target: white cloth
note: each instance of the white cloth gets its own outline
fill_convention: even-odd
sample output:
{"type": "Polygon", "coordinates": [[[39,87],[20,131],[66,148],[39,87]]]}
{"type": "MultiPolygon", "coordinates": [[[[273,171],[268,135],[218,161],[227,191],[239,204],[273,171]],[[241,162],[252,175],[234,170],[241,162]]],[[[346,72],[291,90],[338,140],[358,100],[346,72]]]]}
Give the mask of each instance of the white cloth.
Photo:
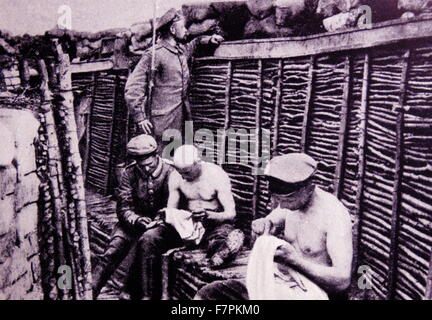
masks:
{"type": "Polygon", "coordinates": [[[205,233],[205,229],[201,222],[194,222],[192,218],[192,213],[188,211],[184,210],[174,209],[165,209],[165,222],[173,226],[179,234],[182,240],[194,242],[197,246],[201,241],[205,233]]]}
{"type": "Polygon", "coordinates": [[[274,256],[277,248],[287,243],[286,242],[273,236],[264,235],[259,237],[256,241],[250,255],[247,269],[246,284],[250,300],[328,300],[327,294],[319,287],[303,275],[289,267],[284,267],[284,273],[281,272],[274,261],[274,256]]]}

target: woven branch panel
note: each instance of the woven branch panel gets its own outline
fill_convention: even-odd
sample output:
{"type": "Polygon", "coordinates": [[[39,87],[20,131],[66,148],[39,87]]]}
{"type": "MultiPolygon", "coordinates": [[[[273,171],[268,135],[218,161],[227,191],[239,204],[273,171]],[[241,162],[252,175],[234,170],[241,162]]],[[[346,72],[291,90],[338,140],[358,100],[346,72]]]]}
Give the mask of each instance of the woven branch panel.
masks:
{"type": "Polygon", "coordinates": [[[124,97],[124,89],[127,78],[127,70],[105,72],[74,74],[73,79],[73,86],[74,92],[81,92],[86,91],[89,96],[93,99],[91,106],[89,124],[88,153],[86,177],[86,185],[91,187],[104,194],[111,193],[115,184],[115,166],[125,160],[126,151],[126,145],[129,137],[130,127],[128,112],[124,97]]]}
{"type": "MultiPolygon", "coordinates": [[[[424,299],[432,247],[432,162],[432,46],[418,42],[357,51],[287,59],[241,60],[220,60],[198,59],[195,63],[191,94],[192,107],[198,128],[217,129],[245,129],[250,131],[238,132],[237,138],[246,134],[258,147],[258,151],[252,147],[246,152],[237,148],[238,164],[227,162],[223,165],[230,176],[237,206],[239,224],[248,232],[251,220],[268,214],[270,209],[267,184],[264,178],[253,174],[259,157],[268,154],[281,154],[304,151],[320,161],[316,182],[322,188],[337,195],[349,209],[357,226],[358,264],[370,266],[374,294],[380,298],[413,299],[424,299]],[[270,145],[256,137],[256,132],[267,132],[270,137],[270,145]]],[[[222,144],[229,155],[236,151],[222,144]]]]}

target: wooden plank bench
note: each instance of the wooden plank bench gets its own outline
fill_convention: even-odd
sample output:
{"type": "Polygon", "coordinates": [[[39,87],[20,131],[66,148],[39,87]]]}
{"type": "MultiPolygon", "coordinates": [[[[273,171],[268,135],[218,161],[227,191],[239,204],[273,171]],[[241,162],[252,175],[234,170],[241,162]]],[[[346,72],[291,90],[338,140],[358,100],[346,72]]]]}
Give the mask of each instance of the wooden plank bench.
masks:
{"type": "Polygon", "coordinates": [[[244,250],[240,252],[236,259],[224,268],[214,270],[209,267],[209,260],[206,256],[206,252],[201,249],[192,250],[174,249],[164,255],[162,270],[163,270],[162,283],[163,294],[162,298],[165,300],[187,300],[192,299],[200,288],[207,284],[217,280],[224,280],[233,279],[244,280],[246,276],[246,271],[250,250],[244,250]]]}

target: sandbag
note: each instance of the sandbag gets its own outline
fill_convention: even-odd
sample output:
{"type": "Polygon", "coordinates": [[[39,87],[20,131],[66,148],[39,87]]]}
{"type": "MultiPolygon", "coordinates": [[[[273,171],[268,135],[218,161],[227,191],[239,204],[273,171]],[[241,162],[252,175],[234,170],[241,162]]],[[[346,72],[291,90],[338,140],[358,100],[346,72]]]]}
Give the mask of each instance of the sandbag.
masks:
{"type": "Polygon", "coordinates": [[[281,27],[276,24],[276,18],[274,14],[270,16],[261,20],[253,16],[252,15],[250,19],[247,23],[244,29],[244,38],[248,39],[267,38],[272,38],[292,36],[294,33],[292,28],[285,27],[281,27]]]}
{"type": "Polygon", "coordinates": [[[312,19],[316,15],[316,11],[318,4],[318,0],[276,0],[275,6],[275,10],[276,24],[279,26],[289,26],[291,27],[299,23],[304,23],[305,19],[312,19]]]}
{"type": "Polygon", "coordinates": [[[203,20],[209,19],[216,18],[217,14],[213,7],[212,7],[210,3],[205,4],[199,3],[195,4],[186,4],[182,6],[182,10],[183,14],[185,17],[186,21],[186,25],[189,25],[193,23],[200,22],[205,21],[203,20]]]}
{"type": "Polygon", "coordinates": [[[319,0],[318,6],[317,9],[317,13],[325,18],[328,18],[342,12],[347,12],[365,3],[361,0],[319,0]]]}
{"type": "Polygon", "coordinates": [[[132,25],[130,29],[131,33],[140,41],[149,36],[152,34],[152,25],[150,21],[145,21],[147,22],[143,22],[132,25]]]}
{"type": "Polygon", "coordinates": [[[250,18],[250,14],[245,2],[214,2],[210,4],[214,10],[218,15],[219,25],[224,32],[224,36],[226,40],[240,40],[243,36],[243,31],[246,24],[250,18]]]}
{"type": "Polygon", "coordinates": [[[252,16],[259,20],[263,19],[269,16],[274,13],[274,5],[276,0],[248,0],[246,4],[249,11],[252,16]]]}
{"type": "Polygon", "coordinates": [[[132,52],[142,51],[146,49],[151,46],[152,42],[152,37],[148,37],[143,39],[140,41],[134,36],[132,36],[131,39],[131,48],[130,48],[132,52]]]}
{"type": "Polygon", "coordinates": [[[432,12],[432,0],[399,0],[398,3],[398,7],[400,10],[412,12],[417,14],[422,13],[427,13],[432,12]]]}
{"type": "Polygon", "coordinates": [[[79,59],[81,60],[85,60],[88,56],[91,50],[88,46],[84,45],[84,43],[82,42],[78,42],[77,45],[77,57],[81,58],[79,59]]]}
{"type": "Polygon", "coordinates": [[[194,23],[189,26],[188,31],[189,35],[192,36],[196,36],[211,32],[216,32],[216,29],[218,26],[219,21],[215,19],[207,19],[202,22],[198,23],[194,23]]]}
{"type": "Polygon", "coordinates": [[[363,11],[358,9],[353,9],[348,12],[343,12],[323,20],[323,24],[326,30],[330,32],[356,27],[358,23],[359,18],[363,13],[363,11]]]}

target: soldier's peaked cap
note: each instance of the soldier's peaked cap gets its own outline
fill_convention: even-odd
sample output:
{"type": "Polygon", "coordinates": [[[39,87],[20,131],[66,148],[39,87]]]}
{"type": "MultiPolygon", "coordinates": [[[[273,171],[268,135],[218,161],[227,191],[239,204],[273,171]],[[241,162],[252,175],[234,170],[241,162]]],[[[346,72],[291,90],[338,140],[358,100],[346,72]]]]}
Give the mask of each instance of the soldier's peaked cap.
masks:
{"type": "Polygon", "coordinates": [[[173,8],[171,8],[163,15],[157,19],[156,20],[156,28],[159,29],[164,26],[172,22],[180,20],[183,17],[182,12],[173,8]]]}
{"type": "Polygon", "coordinates": [[[317,170],[318,162],[314,160],[311,156],[303,153],[292,153],[284,155],[275,157],[270,161],[265,170],[265,175],[269,177],[273,177],[286,183],[291,183],[293,184],[302,182],[306,180],[312,176],[317,170]]]}
{"type": "Polygon", "coordinates": [[[152,136],[144,134],[141,134],[131,139],[127,145],[127,150],[128,154],[137,156],[141,156],[153,153],[157,148],[157,142],[152,136]]]}

